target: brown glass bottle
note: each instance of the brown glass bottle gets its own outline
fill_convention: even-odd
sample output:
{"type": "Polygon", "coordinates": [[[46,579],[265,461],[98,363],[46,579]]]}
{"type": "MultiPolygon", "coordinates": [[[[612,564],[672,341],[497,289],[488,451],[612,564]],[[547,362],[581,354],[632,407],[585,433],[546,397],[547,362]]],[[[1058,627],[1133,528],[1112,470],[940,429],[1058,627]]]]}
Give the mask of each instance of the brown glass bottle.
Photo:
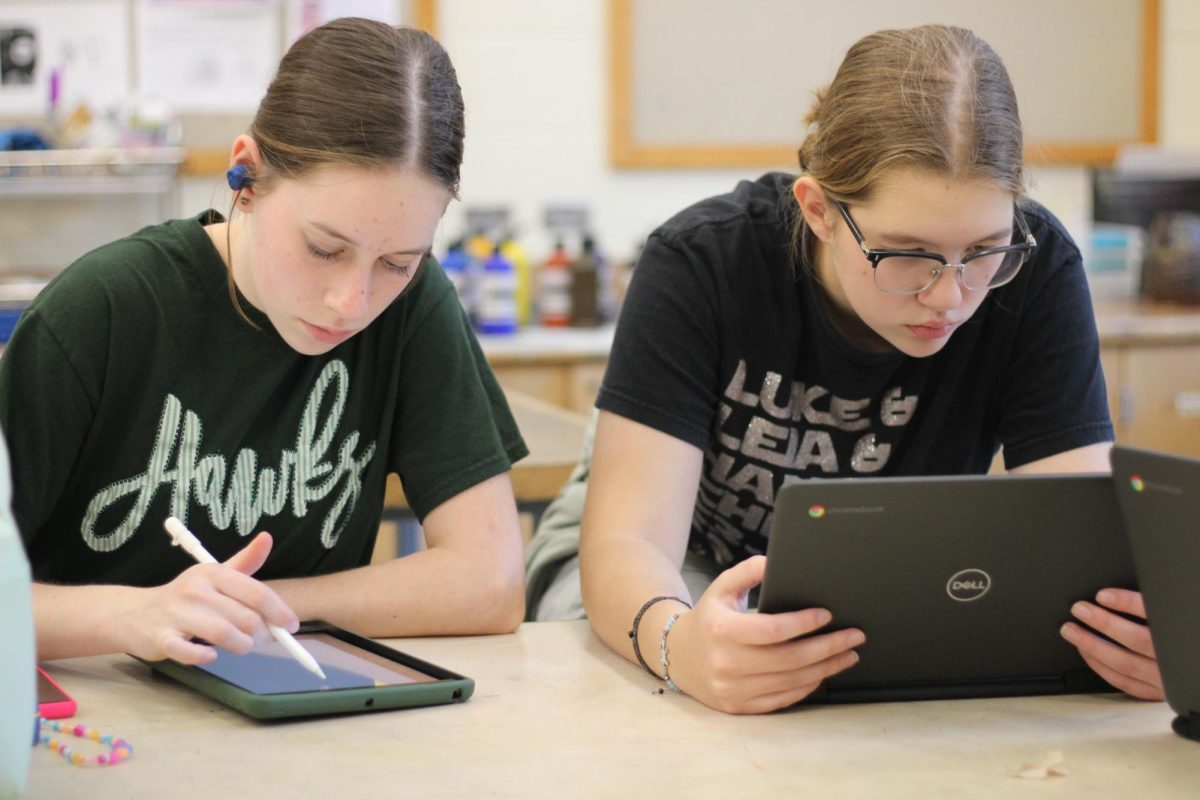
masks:
{"type": "Polygon", "coordinates": [[[595,253],[595,242],[589,237],[584,237],[582,254],[571,264],[571,325],[577,327],[594,327],[601,323],[598,299],[599,285],[598,264],[595,253]]]}

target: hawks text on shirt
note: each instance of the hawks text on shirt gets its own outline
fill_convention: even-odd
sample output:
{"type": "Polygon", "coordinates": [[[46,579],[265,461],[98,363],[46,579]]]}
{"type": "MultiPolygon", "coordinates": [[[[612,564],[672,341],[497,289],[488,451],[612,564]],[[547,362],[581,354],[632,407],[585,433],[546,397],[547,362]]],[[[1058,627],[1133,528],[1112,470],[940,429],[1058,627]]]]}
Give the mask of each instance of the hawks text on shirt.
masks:
{"type": "Polygon", "coordinates": [[[275,516],[290,503],[292,515],[303,518],[310,503],[322,501],[340,487],[340,491],[326,515],[320,532],[323,547],[333,548],[361,493],[362,475],[377,449],[374,441],[359,448],[359,431],[347,432],[331,460],[331,447],[343,416],[350,380],[347,365],[335,358],[324,367],[309,394],[298,425],[294,448],[280,450],[277,467],[259,464],[259,454],[246,447],[237,453],[232,471],[224,453],[201,454],[203,422],[195,412],[184,409],[180,399],[169,393],[164,401],[157,433],[143,473],[109,485],[91,499],[80,530],[86,545],[99,552],[111,552],[126,543],[142,523],[157,492],[170,486],[171,499],[170,513],[186,523],[193,500],[204,510],[215,527],[226,531],[232,523],[241,537],[254,532],[262,515],[275,516]],[[95,530],[101,514],[121,502],[130,506],[123,520],[111,531],[95,530]],[[333,401],[322,418],[325,396],[332,389],[333,401]]]}

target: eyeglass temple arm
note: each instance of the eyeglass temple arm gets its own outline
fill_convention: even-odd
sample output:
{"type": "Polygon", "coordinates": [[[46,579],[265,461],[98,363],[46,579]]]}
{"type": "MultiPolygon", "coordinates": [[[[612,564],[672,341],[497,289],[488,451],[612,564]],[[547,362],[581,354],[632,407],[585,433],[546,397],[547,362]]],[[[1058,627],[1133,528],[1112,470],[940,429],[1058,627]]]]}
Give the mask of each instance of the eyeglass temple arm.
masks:
{"type": "Polygon", "coordinates": [[[854,237],[860,249],[863,253],[873,265],[877,264],[881,256],[866,245],[863,235],[850,215],[844,203],[840,202],[835,202],[840,213],[854,237]]]}
{"type": "Polygon", "coordinates": [[[1038,245],[1037,240],[1033,235],[1024,217],[1019,208],[1014,208],[1015,215],[1019,225],[1021,232],[1024,236],[1026,243],[1035,249],[1038,245]]]}

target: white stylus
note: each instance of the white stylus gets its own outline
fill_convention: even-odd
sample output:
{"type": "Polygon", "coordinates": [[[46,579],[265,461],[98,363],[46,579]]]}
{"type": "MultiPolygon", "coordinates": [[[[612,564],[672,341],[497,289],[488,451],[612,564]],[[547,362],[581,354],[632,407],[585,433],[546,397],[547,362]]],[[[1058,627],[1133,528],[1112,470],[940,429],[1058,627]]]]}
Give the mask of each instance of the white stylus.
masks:
{"type": "MultiPolygon", "coordinates": [[[[174,517],[168,517],[163,524],[172,539],[172,544],[180,547],[199,563],[217,563],[216,559],[206,550],[194,534],[186,528],[180,520],[174,517]]],[[[267,621],[267,627],[271,634],[301,665],[325,681],[326,676],[313,656],[285,629],[267,621]]]]}

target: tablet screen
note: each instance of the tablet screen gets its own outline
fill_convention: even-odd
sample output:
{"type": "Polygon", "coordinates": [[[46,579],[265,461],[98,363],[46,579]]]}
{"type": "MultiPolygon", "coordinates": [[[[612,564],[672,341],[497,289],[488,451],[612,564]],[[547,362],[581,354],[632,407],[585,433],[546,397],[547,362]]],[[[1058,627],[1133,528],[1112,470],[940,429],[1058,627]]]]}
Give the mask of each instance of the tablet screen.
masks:
{"type": "Polygon", "coordinates": [[[64,691],[50,680],[45,674],[38,670],[37,675],[37,699],[39,704],[56,703],[71,701],[71,699],[64,691]]]}
{"type": "Polygon", "coordinates": [[[198,668],[245,690],[257,694],[271,694],[322,691],[433,682],[438,679],[385,657],[360,648],[326,633],[297,633],[296,639],[319,663],[327,678],[324,682],[295,661],[280,644],[272,640],[258,645],[247,655],[239,656],[217,648],[218,658],[213,662],[198,668]]]}

